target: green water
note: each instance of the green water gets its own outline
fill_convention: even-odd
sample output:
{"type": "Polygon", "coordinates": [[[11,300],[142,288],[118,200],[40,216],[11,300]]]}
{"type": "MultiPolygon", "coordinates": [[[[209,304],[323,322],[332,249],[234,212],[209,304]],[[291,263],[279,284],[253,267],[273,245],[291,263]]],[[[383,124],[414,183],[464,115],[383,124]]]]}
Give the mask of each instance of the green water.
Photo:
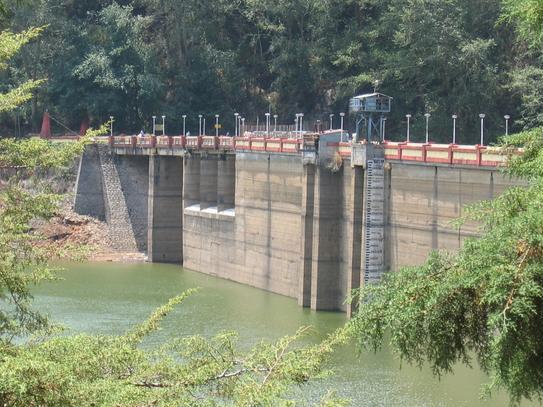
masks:
{"type": "MultiPolygon", "coordinates": [[[[198,334],[211,335],[222,330],[236,330],[240,335],[242,346],[249,346],[260,339],[273,339],[296,332],[297,327],[311,325],[315,331],[306,341],[315,341],[345,323],[345,316],[339,313],[315,312],[298,307],[295,300],[242,285],[193,272],[183,270],[175,266],[143,264],[134,265],[86,264],[69,266],[63,276],[64,280],[42,286],[36,293],[36,301],[40,309],[49,312],[54,320],[67,326],[71,331],[105,334],[119,334],[141,321],[155,308],[187,288],[202,287],[201,292],[190,298],[173,312],[162,324],[163,329],[149,337],[146,346],[151,346],[182,335],[198,334]]],[[[438,380],[432,376],[429,370],[400,365],[393,355],[386,350],[377,354],[359,354],[353,346],[340,349],[331,362],[331,367],[337,372],[334,376],[298,390],[306,397],[315,398],[330,388],[337,390],[339,394],[351,399],[354,406],[507,406],[507,398],[501,393],[486,401],[479,400],[480,387],[487,379],[479,370],[459,366],[454,374],[438,380]]]]}

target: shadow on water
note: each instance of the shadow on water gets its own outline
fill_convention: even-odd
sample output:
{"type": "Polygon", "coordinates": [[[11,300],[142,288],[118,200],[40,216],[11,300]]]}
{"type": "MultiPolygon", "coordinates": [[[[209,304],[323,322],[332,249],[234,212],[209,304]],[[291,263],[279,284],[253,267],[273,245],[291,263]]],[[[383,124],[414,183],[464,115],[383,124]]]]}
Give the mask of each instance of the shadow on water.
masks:
{"type": "MultiPolygon", "coordinates": [[[[200,334],[211,335],[223,330],[233,330],[239,333],[241,346],[248,347],[262,339],[272,340],[293,333],[301,326],[313,326],[312,334],[305,341],[315,342],[347,321],[342,313],[314,312],[298,307],[296,300],[209,276],[184,270],[175,266],[151,264],[124,265],[112,264],[79,264],[68,266],[62,281],[43,285],[35,291],[37,306],[51,314],[54,321],[64,324],[73,332],[84,332],[98,334],[120,334],[141,321],[157,307],[187,288],[202,287],[201,291],[179,306],[162,324],[162,329],[148,338],[145,346],[152,346],[182,335],[200,334]]],[[[405,365],[401,368],[396,358],[387,349],[376,354],[368,353],[359,354],[354,346],[346,346],[336,352],[330,364],[336,373],[323,381],[299,388],[296,392],[313,400],[330,388],[337,390],[340,395],[351,399],[354,406],[508,406],[508,399],[502,394],[495,395],[491,400],[479,400],[480,386],[488,380],[480,370],[459,366],[453,375],[448,375],[439,380],[433,377],[429,368],[420,369],[405,365]]]]}

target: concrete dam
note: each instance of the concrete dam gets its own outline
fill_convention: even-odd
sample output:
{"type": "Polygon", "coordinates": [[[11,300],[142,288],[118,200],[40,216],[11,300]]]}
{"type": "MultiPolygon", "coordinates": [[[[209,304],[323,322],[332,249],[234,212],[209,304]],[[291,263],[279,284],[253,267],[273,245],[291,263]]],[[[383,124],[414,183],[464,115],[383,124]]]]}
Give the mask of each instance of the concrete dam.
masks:
{"type": "Polygon", "coordinates": [[[379,280],[383,273],[404,266],[422,264],[430,251],[435,249],[458,250],[466,238],[477,234],[477,224],[465,224],[459,229],[452,228],[451,221],[463,215],[464,205],[494,197],[519,182],[503,174],[498,167],[506,159],[491,147],[392,143],[343,143],[337,131],[300,139],[247,135],[243,137],[143,137],[125,136],[109,137],[109,143],[90,144],[81,158],[76,189],[75,211],[106,221],[117,250],[146,252],[150,262],[178,263],[189,269],[253,286],[297,299],[300,305],[316,310],[340,310],[351,314],[353,310],[346,300],[352,289],[379,280]]]}

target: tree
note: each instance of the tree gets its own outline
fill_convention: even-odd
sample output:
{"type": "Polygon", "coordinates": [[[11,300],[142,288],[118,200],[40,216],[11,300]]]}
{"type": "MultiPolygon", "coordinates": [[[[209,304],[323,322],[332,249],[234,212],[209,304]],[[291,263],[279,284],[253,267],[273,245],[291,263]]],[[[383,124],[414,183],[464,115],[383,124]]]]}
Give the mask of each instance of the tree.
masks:
{"type": "MultiPolygon", "coordinates": [[[[294,402],[284,396],[292,384],[302,384],[319,372],[323,361],[335,346],[345,340],[344,333],[334,334],[320,344],[304,348],[292,346],[304,333],[304,329],[273,344],[261,343],[245,354],[236,350],[236,335],[231,332],[221,333],[210,339],[199,336],[183,337],[155,351],[144,351],[138,346],[143,338],[157,328],[157,323],[192,292],[190,291],[170,300],[165,306],[156,310],[146,322],[119,337],[80,335],[73,337],[59,337],[25,346],[17,346],[3,353],[0,363],[0,399],[3,405],[54,406],[105,405],[215,406],[224,405],[247,406],[293,406],[294,402]]],[[[345,406],[345,402],[329,394],[320,402],[321,406],[345,406]]]]}
{"type": "Polygon", "coordinates": [[[466,219],[478,221],[481,225],[481,237],[468,240],[457,255],[441,252],[432,253],[424,266],[410,267],[388,274],[381,285],[366,288],[359,293],[360,308],[353,322],[361,347],[378,349],[384,340],[385,332],[389,332],[391,347],[406,361],[420,365],[428,361],[437,375],[450,372],[457,361],[469,364],[474,358],[492,378],[486,390],[503,387],[509,394],[514,405],[524,398],[541,400],[543,396],[543,289],[543,213],[540,208],[543,197],[543,129],[536,129],[504,139],[504,147],[510,154],[508,174],[525,180],[527,186],[512,188],[495,200],[481,203],[470,208],[466,219]],[[512,152],[519,146],[524,146],[524,153],[519,156],[512,152]]]}
{"type": "MultiPolygon", "coordinates": [[[[432,253],[424,266],[406,268],[388,275],[381,285],[365,288],[358,293],[359,310],[352,324],[362,347],[377,349],[383,344],[385,332],[389,332],[391,347],[406,361],[420,365],[429,362],[437,376],[451,371],[456,362],[470,363],[474,358],[492,378],[486,389],[503,388],[509,393],[512,404],[518,404],[523,398],[543,400],[543,374],[540,368],[543,362],[543,214],[540,207],[543,200],[543,128],[536,128],[502,139],[504,149],[509,155],[507,173],[525,181],[526,186],[510,189],[497,199],[472,206],[464,220],[475,220],[481,224],[481,236],[467,241],[457,255],[441,252],[432,253]],[[520,156],[516,152],[517,147],[525,148],[520,156]]],[[[511,1],[505,0],[504,17],[517,24],[520,36],[534,46],[540,42],[542,32],[540,22],[543,15],[543,2],[536,0],[511,1]]],[[[528,100],[531,118],[536,120],[540,113],[536,100],[528,100]]],[[[529,75],[521,74],[519,80],[524,80],[531,75],[534,81],[540,74],[538,68],[532,68],[529,75]]],[[[532,95],[540,91],[534,88],[532,95]]]]}
{"type": "Polygon", "coordinates": [[[516,25],[520,37],[531,45],[539,47],[543,40],[543,3],[539,0],[503,0],[504,6],[503,19],[516,25]]]}
{"type": "MultiPolygon", "coordinates": [[[[217,406],[222,405],[250,406],[295,405],[286,395],[293,384],[301,385],[321,373],[323,364],[334,348],[348,339],[347,329],[340,329],[319,344],[301,348],[296,342],[308,329],[303,328],[293,335],[272,344],[260,343],[247,353],[237,350],[235,332],[218,333],[213,339],[197,336],[183,337],[158,349],[146,351],[139,346],[144,337],[156,330],[160,321],[196,290],[189,290],[170,300],[151,315],[147,321],[121,336],[56,336],[47,318],[32,308],[32,286],[46,279],[55,279],[55,269],[50,267],[48,261],[56,254],[35,244],[39,237],[32,229],[31,222],[37,218],[50,219],[57,210],[60,197],[39,186],[28,190],[21,181],[47,170],[55,170],[68,165],[81,154],[91,138],[105,132],[106,127],[90,132],[79,142],[59,144],[39,139],[0,139],[0,163],[6,167],[18,168],[21,172],[10,180],[9,187],[2,192],[0,203],[0,404],[4,406],[159,405],[217,406]]],[[[5,61],[29,36],[5,33],[0,36],[0,48],[5,61]]],[[[13,108],[29,98],[28,87],[17,91],[20,96],[0,95],[0,105],[13,108]]],[[[321,400],[321,406],[345,406],[345,402],[330,393],[321,400]]]]}

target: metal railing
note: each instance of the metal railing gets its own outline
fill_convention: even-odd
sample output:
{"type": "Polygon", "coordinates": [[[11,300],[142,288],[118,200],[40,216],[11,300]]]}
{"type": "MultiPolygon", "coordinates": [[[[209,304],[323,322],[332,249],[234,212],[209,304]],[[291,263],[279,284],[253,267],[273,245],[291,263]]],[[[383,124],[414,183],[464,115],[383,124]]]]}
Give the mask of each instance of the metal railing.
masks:
{"type": "MultiPolygon", "coordinates": [[[[318,138],[317,134],[306,133],[304,138],[282,137],[267,137],[252,133],[247,133],[246,137],[212,136],[162,136],[158,137],[146,136],[142,137],[134,136],[115,136],[109,138],[109,143],[112,148],[151,149],[161,150],[170,149],[218,151],[263,152],[271,153],[298,154],[302,153],[307,145],[313,145],[318,138]]],[[[392,161],[407,161],[433,164],[466,165],[489,167],[503,166],[507,162],[508,156],[501,148],[476,145],[432,144],[397,142],[384,142],[383,146],[385,158],[392,161]]],[[[336,143],[337,152],[343,159],[350,159],[352,152],[352,141],[336,143]]],[[[512,154],[521,154],[523,150],[519,149],[512,154]]]]}

